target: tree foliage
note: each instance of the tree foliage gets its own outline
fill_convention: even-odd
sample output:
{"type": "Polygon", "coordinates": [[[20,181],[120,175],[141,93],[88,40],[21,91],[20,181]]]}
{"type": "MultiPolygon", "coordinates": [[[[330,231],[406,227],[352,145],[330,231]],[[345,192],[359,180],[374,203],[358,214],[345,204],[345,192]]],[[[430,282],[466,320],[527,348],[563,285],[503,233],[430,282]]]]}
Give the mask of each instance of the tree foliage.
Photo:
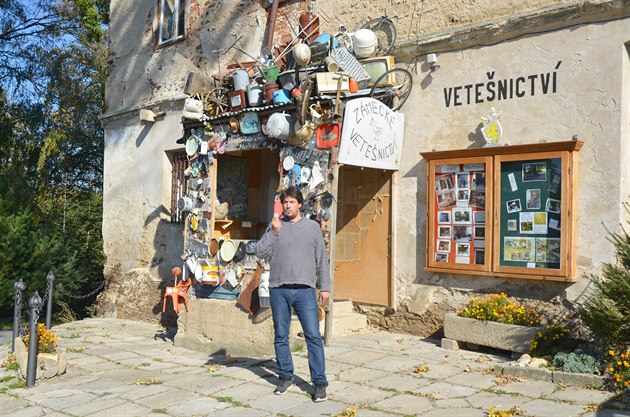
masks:
{"type": "Polygon", "coordinates": [[[105,81],[107,29],[109,1],[105,0],[6,0],[0,2],[0,167],[0,312],[9,312],[13,298],[13,282],[21,278],[27,283],[27,296],[36,290],[43,294],[47,272],[54,271],[57,285],[64,290],[55,292],[55,299],[66,300],[79,314],[94,297],[78,303],[65,294],[85,294],[99,287],[103,280],[102,269],[104,260],[101,232],[103,134],[98,117],[102,110],[105,81]]]}
{"type": "MultiPolygon", "coordinates": [[[[608,347],[630,347],[630,235],[623,229],[621,233],[610,233],[610,239],[614,245],[617,262],[603,265],[603,277],[594,281],[595,289],[594,293],[581,310],[581,318],[594,335],[606,343],[608,347]]],[[[630,212],[630,204],[624,204],[625,209],[630,212]]]]}

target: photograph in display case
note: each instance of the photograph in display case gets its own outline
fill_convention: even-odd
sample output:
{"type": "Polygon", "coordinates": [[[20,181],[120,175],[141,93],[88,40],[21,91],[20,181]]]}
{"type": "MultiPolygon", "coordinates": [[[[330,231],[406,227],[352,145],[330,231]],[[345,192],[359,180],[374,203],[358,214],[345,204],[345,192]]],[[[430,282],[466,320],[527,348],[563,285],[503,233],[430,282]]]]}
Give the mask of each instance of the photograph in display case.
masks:
{"type": "Polygon", "coordinates": [[[454,189],[453,174],[448,174],[450,175],[443,175],[435,178],[435,188],[437,193],[440,193],[454,189]]]}
{"type": "Polygon", "coordinates": [[[541,181],[545,181],[547,177],[547,164],[544,162],[531,162],[527,163],[523,163],[522,168],[522,181],[525,182],[541,181]]]}
{"type": "Polygon", "coordinates": [[[472,226],[453,226],[453,240],[456,242],[469,242],[472,240],[472,236],[473,230],[472,226]]]}
{"type": "Polygon", "coordinates": [[[559,214],[561,210],[561,204],[560,200],[553,199],[551,198],[547,198],[545,206],[545,210],[548,212],[559,214]]]}
{"type": "Polygon", "coordinates": [[[452,235],[452,231],[451,226],[438,226],[438,238],[443,239],[451,239],[452,235]]]}
{"type": "Polygon", "coordinates": [[[483,249],[475,249],[474,254],[474,263],[478,265],[483,265],[485,262],[485,250],[483,249]]]}
{"type": "Polygon", "coordinates": [[[474,223],[477,224],[484,224],[485,222],[485,211],[475,211],[473,214],[474,223]]]}
{"type": "Polygon", "coordinates": [[[455,208],[452,210],[453,214],[453,224],[472,224],[472,208],[455,208]]]}
{"type": "Polygon", "coordinates": [[[457,191],[457,201],[458,205],[463,202],[467,206],[469,202],[470,198],[470,190],[468,189],[461,189],[457,191]]]}
{"type": "Polygon", "coordinates": [[[470,187],[469,178],[469,173],[465,172],[467,173],[457,173],[457,188],[460,189],[469,189],[470,187]]]}
{"type": "Polygon", "coordinates": [[[478,208],[485,208],[485,191],[476,190],[472,189],[470,193],[469,205],[478,208]]]}
{"type": "Polygon", "coordinates": [[[536,238],[536,262],[555,263],[560,263],[560,238],[536,238]]]}
{"type": "Polygon", "coordinates": [[[535,261],[535,238],[525,237],[504,237],[503,245],[504,247],[504,260],[508,261],[531,262],[535,261]]]}
{"type": "Polygon", "coordinates": [[[485,190],[485,173],[481,172],[474,172],[472,175],[472,189],[477,190],[485,190]]]}
{"type": "Polygon", "coordinates": [[[451,249],[451,241],[449,240],[438,240],[437,243],[437,252],[444,253],[450,253],[451,249]]]}
{"type": "Polygon", "coordinates": [[[456,243],[456,256],[470,256],[470,243],[456,243]]]}
{"type": "Polygon", "coordinates": [[[449,211],[439,211],[438,214],[438,224],[450,224],[451,222],[451,212],[449,211]]]}
{"type": "Polygon", "coordinates": [[[435,253],[435,262],[448,262],[448,253],[435,253]]]}
{"type": "Polygon", "coordinates": [[[535,209],[540,209],[541,204],[540,193],[540,189],[527,189],[526,192],[526,207],[528,210],[535,209]]]}
{"type": "Polygon", "coordinates": [[[454,189],[449,191],[447,191],[437,194],[436,193],[437,204],[439,209],[443,209],[456,204],[456,197],[454,189]]]}
{"type": "Polygon", "coordinates": [[[510,231],[517,231],[518,224],[516,219],[508,219],[507,222],[507,230],[510,231]]]}
{"type": "Polygon", "coordinates": [[[484,239],[485,237],[485,226],[475,226],[474,229],[474,238],[477,239],[484,239]]]}
{"type": "Polygon", "coordinates": [[[520,199],[514,199],[506,202],[507,212],[510,213],[520,212],[521,210],[521,206],[520,199]]]}

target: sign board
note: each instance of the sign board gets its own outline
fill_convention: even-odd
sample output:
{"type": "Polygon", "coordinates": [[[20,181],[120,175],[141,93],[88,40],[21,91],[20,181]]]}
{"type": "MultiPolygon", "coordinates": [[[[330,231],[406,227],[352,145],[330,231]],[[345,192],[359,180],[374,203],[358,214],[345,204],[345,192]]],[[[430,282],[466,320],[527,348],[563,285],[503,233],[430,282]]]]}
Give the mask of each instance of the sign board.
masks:
{"type": "Polygon", "coordinates": [[[339,163],[365,167],[395,170],[399,170],[400,158],[402,152],[404,133],[404,115],[393,111],[383,103],[373,98],[358,98],[347,102],[345,107],[344,118],[339,154],[339,163]]]}

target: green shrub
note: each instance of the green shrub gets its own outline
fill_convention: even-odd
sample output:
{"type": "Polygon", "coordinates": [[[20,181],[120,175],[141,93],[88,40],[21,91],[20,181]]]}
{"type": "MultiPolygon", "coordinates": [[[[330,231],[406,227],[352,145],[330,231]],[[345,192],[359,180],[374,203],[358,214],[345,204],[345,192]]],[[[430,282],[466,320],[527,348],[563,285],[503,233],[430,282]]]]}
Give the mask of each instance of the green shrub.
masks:
{"type": "Polygon", "coordinates": [[[559,352],[572,350],[575,346],[575,341],[572,340],[569,330],[560,324],[551,324],[540,331],[532,342],[529,352],[531,356],[535,357],[552,356],[559,352]]]}
{"type": "Polygon", "coordinates": [[[563,352],[558,352],[553,358],[552,365],[565,372],[574,373],[583,373],[594,374],[599,372],[602,365],[600,360],[591,354],[583,353],[577,353],[573,352],[569,353],[563,352]]]}

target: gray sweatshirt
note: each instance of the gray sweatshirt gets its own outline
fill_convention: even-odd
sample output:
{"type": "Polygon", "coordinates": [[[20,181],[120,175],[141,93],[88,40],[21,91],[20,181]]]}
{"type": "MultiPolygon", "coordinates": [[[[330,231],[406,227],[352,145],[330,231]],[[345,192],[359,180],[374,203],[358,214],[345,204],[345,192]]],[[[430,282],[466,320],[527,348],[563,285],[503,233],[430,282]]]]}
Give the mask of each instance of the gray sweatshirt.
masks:
{"type": "Polygon", "coordinates": [[[292,223],[287,220],[281,220],[282,225],[279,234],[275,232],[270,224],[261,239],[256,244],[256,256],[269,259],[270,267],[270,288],[280,287],[285,284],[302,284],[325,291],[330,291],[329,259],[320,227],[315,221],[302,217],[298,222],[292,223]]]}

